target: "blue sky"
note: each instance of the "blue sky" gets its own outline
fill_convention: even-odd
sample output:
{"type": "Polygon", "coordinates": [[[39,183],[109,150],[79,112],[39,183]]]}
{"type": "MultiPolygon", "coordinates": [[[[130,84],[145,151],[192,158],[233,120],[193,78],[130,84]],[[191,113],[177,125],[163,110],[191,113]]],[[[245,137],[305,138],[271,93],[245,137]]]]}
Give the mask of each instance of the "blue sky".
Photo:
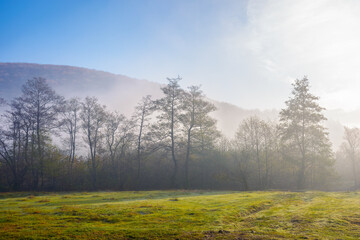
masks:
{"type": "MultiPolygon", "coordinates": [[[[218,17],[220,8],[227,8],[218,1],[142,1],[138,0],[126,1],[62,1],[36,1],[0,1],[0,29],[3,35],[0,39],[0,61],[63,64],[88,67],[124,74],[146,78],[148,72],[152,72],[157,63],[165,68],[170,62],[179,63],[184,63],[196,60],[201,60],[216,39],[216,35],[221,34],[218,17]]],[[[238,9],[243,10],[245,2],[243,2],[238,9]]],[[[161,69],[157,69],[161,77],[161,69]]],[[[245,14],[239,14],[240,19],[245,14]]],[[[170,72],[166,68],[163,72],[170,72]]],[[[180,74],[180,69],[175,72],[180,74]]]]}
{"type": "Polygon", "coordinates": [[[165,83],[166,77],[183,76],[182,86],[201,84],[206,94],[212,98],[233,103],[246,108],[281,108],[290,93],[292,80],[307,75],[312,83],[314,92],[321,97],[322,104],[328,108],[356,109],[360,107],[357,95],[360,90],[360,81],[356,81],[356,77],[360,76],[359,63],[360,19],[358,13],[360,6],[359,1],[306,0],[302,1],[232,0],[102,0],[94,1],[72,0],[0,0],[0,62],[24,62],[80,66],[122,74],[132,77],[165,83]]]}

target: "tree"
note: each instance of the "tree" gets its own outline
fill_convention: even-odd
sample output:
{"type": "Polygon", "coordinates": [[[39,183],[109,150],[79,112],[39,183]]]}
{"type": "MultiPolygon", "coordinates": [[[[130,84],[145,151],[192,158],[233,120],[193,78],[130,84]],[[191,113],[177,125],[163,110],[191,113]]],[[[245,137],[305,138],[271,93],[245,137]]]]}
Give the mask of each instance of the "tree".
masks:
{"type": "Polygon", "coordinates": [[[279,160],[279,156],[277,154],[278,146],[276,125],[271,122],[267,122],[258,118],[257,116],[251,116],[241,122],[236,132],[235,137],[232,143],[232,153],[233,157],[238,164],[237,169],[242,180],[245,188],[249,188],[248,182],[255,182],[254,186],[258,189],[264,189],[270,186],[272,179],[272,171],[274,160],[279,160]],[[249,178],[253,176],[254,181],[249,178]],[[254,175],[249,173],[254,172],[254,175]]]}
{"type": "Polygon", "coordinates": [[[297,169],[297,188],[302,189],[306,186],[306,179],[308,171],[311,170],[311,174],[309,177],[308,182],[312,183],[312,181],[316,175],[315,170],[320,168],[320,163],[323,170],[328,169],[332,166],[332,154],[331,147],[326,130],[321,123],[326,119],[322,113],[324,109],[316,102],[320,99],[309,92],[309,80],[305,77],[301,80],[296,79],[293,85],[292,98],[291,98],[285,102],[286,108],[282,109],[280,113],[280,132],[283,143],[287,151],[292,152],[287,156],[291,156],[297,169]]]}
{"type": "Polygon", "coordinates": [[[141,102],[135,107],[135,111],[132,117],[133,118],[133,122],[136,124],[138,133],[137,136],[137,154],[136,152],[137,160],[137,187],[139,187],[141,179],[141,165],[144,148],[143,145],[143,139],[149,126],[149,121],[152,114],[154,110],[154,103],[151,99],[151,95],[147,95],[147,96],[142,98],[141,102]]]}
{"type": "Polygon", "coordinates": [[[106,120],[105,116],[105,106],[100,105],[97,98],[93,97],[86,97],[84,102],[82,104],[82,109],[80,117],[82,121],[82,127],[86,136],[85,139],[89,147],[90,152],[91,168],[91,175],[92,185],[93,189],[96,189],[97,179],[97,170],[96,172],[98,166],[97,155],[98,150],[100,141],[102,137],[101,130],[106,120]]]}
{"type": "MultiPolygon", "coordinates": [[[[217,131],[215,125],[216,121],[209,116],[210,113],[216,110],[215,106],[204,99],[205,97],[201,91],[199,86],[189,86],[189,91],[184,93],[184,98],[182,106],[182,114],[180,115],[180,119],[185,129],[184,129],[186,137],[186,146],[185,169],[185,187],[188,188],[189,186],[189,168],[190,156],[192,152],[193,148],[199,147],[199,143],[197,147],[193,142],[196,135],[202,140],[200,146],[203,150],[205,148],[205,144],[211,145],[211,142],[205,143],[205,139],[208,134],[217,131]]],[[[213,135],[209,138],[215,140],[217,136],[213,135]]]]}
{"type": "Polygon", "coordinates": [[[168,82],[167,86],[161,88],[164,95],[164,97],[156,101],[156,106],[160,113],[157,117],[158,121],[158,124],[156,128],[158,132],[157,135],[159,138],[159,140],[165,149],[170,149],[171,154],[171,158],[174,165],[173,172],[171,178],[171,186],[175,187],[177,182],[176,180],[178,169],[178,162],[176,156],[176,139],[179,134],[180,126],[179,118],[181,109],[181,102],[183,95],[183,91],[179,85],[180,77],[175,78],[167,78],[168,82]]]}
{"type": "Polygon", "coordinates": [[[60,107],[63,102],[63,97],[60,96],[49,86],[44,78],[38,77],[27,81],[22,88],[22,96],[17,100],[22,103],[22,105],[27,116],[33,124],[35,137],[32,141],[35,142],[37,153],[37,157],[36,155],[38,166],[34,171],[35,175],[34,188],[38,189],[38,178],[40,175],[41,185],[42,189],[44,185],[44,146],[49,139],[48,135],[50,131],[58,126],[57,121],[57,117],[60,111],[60,107]]]}
{"type": "Polygon", "coordinates": [[[261,122],[261,134],[263,145],[263,154],[265,164],[264,169],[265,167],[265,176],[263,176],[263,187],[266,188],[270,187],[272,183],[272,176],[273,162],[275,159],[279,160],[278,151],[278,138],[277,125],[269,121],[268,122],[262,121],[261,122]]]}
{"type": "Polygon", "coordinates": [[[250,118],[244,121],[244,124],[245,130],[249,135],[249,141],[252,155],[253,155],[256,160],[257,168],[258,186],[261,187],[263,183],[262,174],[262,163],[261,158],[262,144],[263,138],[262,140],[261,129],[263,122],[257,117],[250,117],[250,118]]]}
{"type": "Polygon", "coordinates": [[[132,126],[132,122],[126,119],[125,116],[116,112],[111,113],[107,113],[104,127],[105,143],[110,156],[111,167],[112,171],[112,176],[118,185],[119,183],[119,169],[120,161],[124,156],[124,152],[128,142],[131,138],[130,133],[132,126]]]}
{"type": "Polygon", "coordinates": [[[123,189],[125,184],[131,183],[134,175],[133,166],[133,160],[131,157],[134,155],[132,151],[133,150],[132,146],[135,145],[135,140],[133,132],[134,124],[131,120],[124,118],[120,126],[119,132],[118,139],[119,144],[117,152],[118,152],[117,156],[118,162],[123,163],[123,167],[120,169],[119,184],[119,189],[123,189]]]}
{"type": "Polygon", "coordinates": [[[234,170],[239,173],[239,176],[243,186],[243,190],[249,190],[249,178],[250,168],[252,157],[252,147],[253,149],[251,135],[252,134],[249,130],[248,121],[243,120],[236,131],[234,140],[232,142],[230,151],[235,163],[233,171],[234,170]]]}
{"type": "Polygon", "coordinates": [[[23,113],[23,109],[21,104],[15,100],[10,104],[11,110],[7,112],[4,116],[5,121],[6,129],[0,129],[0,156],[8,169],[11,176],[7,178],[13,190],[19,190],[24,180],[25,175],[29,167],[27,154],[28,154],[27,148],[29,140],[28,133],[28,128],[25,127],[26,121],[25,115],[23,113]]]}
{"type": "Polygon", "coordinates": [[[69,100],[68,100],[64,103],[62,111],[63,117],[61,123],[68,135],[68,141],[69,151],[68,158],[70,173],[71,174],[76,154],[76,139],[78,131],[78,123],[80,119],[80,114],[81,104],[78,98],[73,98],[69,100]]]}
{"type": "Polygon", "coordinates": [[[345,152],[347,158],[351,163],[354,182],[354,186],[356,189],[359,185],[358,178],[358,162],[360,158],[360,129],[358,128],[351,128],[345,127],[344,139],[345,141],[341,146],[345,152]]]}

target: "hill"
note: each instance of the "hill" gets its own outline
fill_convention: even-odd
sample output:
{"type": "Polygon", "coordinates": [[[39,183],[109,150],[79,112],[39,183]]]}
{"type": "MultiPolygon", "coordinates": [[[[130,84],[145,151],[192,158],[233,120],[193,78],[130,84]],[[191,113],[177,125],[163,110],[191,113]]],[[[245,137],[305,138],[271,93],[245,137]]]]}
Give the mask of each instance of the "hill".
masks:
{"type": "Polygon", "coordinates": [[[41,77],[46,78],[51,86],[59,93],[67,97],[77,96],[82,98],[86,96],[98,96],[104,103],[125,113],[131,112],[133,107],[141,97],[147,94],[151,94],[156,97],[161,94],[159,84],[150,82],[145,80],[140,80],[120,75],[113,74],[106,72],[77,67],[41,64],[17,63],[0,63],[0,95],[4,98],[8,100],[20,94],[22,85],[28,79],[35,77],[41,77]]]}

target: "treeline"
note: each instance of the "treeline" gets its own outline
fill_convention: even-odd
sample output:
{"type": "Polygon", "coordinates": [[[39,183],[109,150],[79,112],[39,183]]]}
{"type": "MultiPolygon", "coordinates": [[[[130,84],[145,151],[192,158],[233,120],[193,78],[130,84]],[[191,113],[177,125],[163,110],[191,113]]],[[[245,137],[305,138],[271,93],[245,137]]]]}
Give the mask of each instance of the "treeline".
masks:
{"type": "Polygon", "coordinates": [[[324,109],[317,104],[318,98],[309,92],[309,82],[307,78],[295,81],[292,95],[286,102],[286,107],[280,113],[279,122],[267,122],[253,116],[239,123],[238,129],[234,129],[234,139],[226,139],[216,127],[216,121],[210,114],[217,109],[207,101],[199,86],[192,86],[185,90],[179,86],[180,78],[169,78],[166,86],[161,88],[164,97],[154,100],[149,96],[144,97],[137,105],[132,116],[127,117],[117,112],[110,111],[94,97],[66,99],[50,88],[45,79],[39,77],[27,81],[22,88],[22,94],[8,103],[1,102],[7,109],[1,119],[0,142],[0,190],[5,191],[14,190],[57,191],[80,190],[130,190],[183,188],[190,189],[222,189],[245,190],[276,189],[327,189],[335,176],[333,168],[334,158],[326,130],[322,124],[325,119],[322,113],[324,109]]]}

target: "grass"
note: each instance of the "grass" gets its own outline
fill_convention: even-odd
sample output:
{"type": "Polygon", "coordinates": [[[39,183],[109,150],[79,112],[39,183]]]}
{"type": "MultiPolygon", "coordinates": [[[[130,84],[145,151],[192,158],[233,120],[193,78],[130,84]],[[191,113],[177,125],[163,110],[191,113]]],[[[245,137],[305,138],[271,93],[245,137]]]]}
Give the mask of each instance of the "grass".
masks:
{"type": "Polygon", "coordinates": [[[194,191],[142,191],[140,192],[98,192],[66,193],[6,193],[0,194],[0,239],[149,239],[360,239],[360,194],[356,192],[305,192],[301,193],[272,191],[264,192],[216,192],[194,191]]]}

